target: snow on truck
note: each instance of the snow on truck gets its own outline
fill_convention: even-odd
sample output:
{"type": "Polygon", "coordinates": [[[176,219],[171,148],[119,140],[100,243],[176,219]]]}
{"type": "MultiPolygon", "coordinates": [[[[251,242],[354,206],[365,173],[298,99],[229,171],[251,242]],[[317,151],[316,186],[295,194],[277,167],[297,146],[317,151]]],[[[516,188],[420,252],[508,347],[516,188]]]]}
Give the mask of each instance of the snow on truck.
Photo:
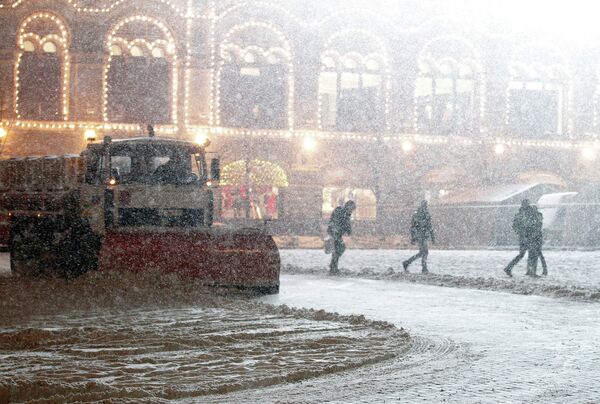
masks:
{"type": "Polygon", "coordinates": [[[4,160],[0,162],[0,208],[9,218],[9,248],[12,273],[19,275],[36,275],[50,272],[68,276],[77,275],[90,270],[111,271],[156,271],[201,279],[204,284],[248,289],[261,293],[278,293],[280,260],[278,249],[271,236],[259,229],[232,229],[222,226],[213,226],[214,203],[213,194],[219,179],[219,160],[212,158],[211,167],[207,168],[205,146],[182,140],[150,136],[116,140],[106,137],[102,143],[91,143],[81,154],[4,160]]]}

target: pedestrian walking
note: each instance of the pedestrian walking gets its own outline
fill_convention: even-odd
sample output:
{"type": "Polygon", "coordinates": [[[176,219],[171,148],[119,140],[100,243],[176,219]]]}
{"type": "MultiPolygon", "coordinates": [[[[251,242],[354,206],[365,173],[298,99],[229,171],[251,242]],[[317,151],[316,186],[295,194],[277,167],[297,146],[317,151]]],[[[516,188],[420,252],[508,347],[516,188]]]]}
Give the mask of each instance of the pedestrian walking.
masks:
{"type": "Polygon", "coordinates": [[[513,258],[504,270],[505,273],[510,277],[512,277],[512,270],[517,263],[525,256],[530,246],[529,234],[528,229],[528,225],[531,221],[532,213],[532,209],[528,199],[523,199],[518,212],[514,217],[512,226],[513,230],[518,236],[519,248],[519,252],[517,256],[513,258]]]}
{"type": "Polygon", "coordinates": [[[434,235],[432,227],[431,218],[428,208],[427,201],[424,200],[412,217],[410,231],[412,245],[418,243],[419,248],[419,252],[402,263],[405,272],[408,272],[408,268],[410,264],[419,258],[422,260],[422,273],[428,273],[427,263],[428,253],[428,244],[430,239],[433,244],[434,242],[434,235]]]}
{"type": "Polygon", "coordinates": [[[338,264],[339,259],[344,252],[346,247],[342,237],[345,235],[351,235],[351,216],[356,207],[355,201],[350,200],[345,203],[343,207],[339,206],[335,208],[332,214],[328,225],[327,232],[333,241],[333,248],[330,266],[330,273],[335,274],[339,273],[338,264]]]}
{"type": "Polygon", "coordinates": [[[537,264],[538,258],[542,266],[542,275],[547,275],[547,265],[542,252],[543,238],[543,214],[539,211],[535,205],[531,205],[531,213],[527,225],[527,229],[529,244],[529,248],[528,263],[526,275],[537,277],[537,264]]]}

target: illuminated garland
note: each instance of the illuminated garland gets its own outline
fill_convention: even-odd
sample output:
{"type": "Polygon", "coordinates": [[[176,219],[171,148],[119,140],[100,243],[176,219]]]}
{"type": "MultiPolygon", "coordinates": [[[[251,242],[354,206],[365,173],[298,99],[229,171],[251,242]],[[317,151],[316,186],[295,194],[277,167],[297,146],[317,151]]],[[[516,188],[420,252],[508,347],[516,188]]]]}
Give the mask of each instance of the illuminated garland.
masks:
{"type": "Polygon", "coordinates": [[[220,184],[226,186],[245,185],[247,178],[250,186],[256,186],[287,187],[289,184],[287,176],[284,170],[278,165],[268,161],[254,159],[247,162],[248,166],[248,173],[246,173],[246,160],[235,161],[224,166],[222,171],[220,184]]]}
{"type": "MultiPolygon", "coordinates": [[[[138,124],[106,123],[106,112],[103,108],[104,123],[68,121],[69,103],[68,99],[69,77],[68,32],[60,19],[52,14],[43,11],[27,18],[21,26],[18,37],[19,51],[16,56],[15,69],[15,87],[14,106],[17,117],[16,121],[6,121],[6,126],[12,126],[16,128],[35,128],[52,130],[93,128],[100,130],[116,130],[132,133],[141,132],[138,124]],[[63,56],[63,67],[62,110],[64,122],[41,122],[23,120],[18,112],[19,66],[23,52],[23,46],[27,40],[40,46],[49,41],[55,43],[63,56]],[[28,23],[37,18],[45,18],[55,23],[59,28],[59,32],[40,38],[37,34],[26,29],[28,23]]],[[[167,0],[159,0],[174,9],[182,16],[186,17],[186,45],[183,104],[185,128],[194,134],[194,127],[189,124],[189,89],[191,54],[190,44],[191,30],[191,19],[196,18],[207,18],[209,23],[210,65],[210,96],[209,133],[219,136],[244,136],[281,138],[288,139],[302,137],[337,140],[353,140],[369,142],[375,142],[380,140],[404,143],[411,142],[418,144],[453,144],[462,146],[496,144],[512,146],[570,149],[598,148],[598,143],[594,142],[563,140],[545,140],[491,139],[484,136],[478,138],[434,136],[407,134],[392,134],[380,138],[372,134],[360,133],[330,133],[318,131],[293,131],[293,124],[286,131],[236,129],[220,127],[219,110],[219,97],[214,95],[220,91],[220,83],[215,83],[217,51],[241,51],[241,47],[228,41],[234,29],[257,28],[269,29],[277,34],[285,46],[277,48],[263,49],[263,56],[283,53],[288,59],[288,66],[293,67],[291,49],[285,36],[271,24],[260,22],[251,22],[235,27],[228,33],[218,50],[215,41],[217,23],[230,13],[245,6],[252,7],[266,7],[284,11],[297,23],[305,27],[324,26],[325,22],[348,13],[364,14],[365,10],[353,9],[336,11],[320,21],[312,21],[306,22],[293,16],[278,4],[266,2],[248,2],[236,4],[220,14],[216,12],[216,1],[209,0],[207,12],[199,16],[192,13],[192,0],[187,0],[187,10],[185,14],[167,0]]],[[[139,15],[125,20],[119,27],[135,19],[157,25],[165,34],[167,39],[150,42],[141,37],[128,43],[124,38],[116,36],[118,29],[113,30],[107,42],[109,56],[107,65],[110,66],[110,50],[112,45],[118,45],[130,50],[134,45],[152,49],[156,44],[175,51],[175,41],[166,26],[153,18],[139,15]]],[[[156,129],[159,134],[179,134],[177,124],[177,96],[179,92],[177,80],[177,54],[173,53],[173,80],[172,113],[174,125],[159,125],[156,129]]],[[[129,0],[118,0],[104,8],[90,8],[80,7],[76,0],[66,0],[67,3],[76,8],[78,12],[97,13],[106,13],[129,0]]],[[[567,112],[571,110],[573,87],[569,82],[565,89],[564,101],[568,104],[564,112],[567,118],[567,132],[572,133],[572,115],[567,112]]],[[[484,92],[485,86],[481,77],[480,92],[480,118],[484,115],[484,92]]],[[[290,68],[288,80],[290,84],[289,102],[293,103],[293,69],[290,68]]],[[[106,109],[106,73],[103,78],[103,104],[106,109]]],[[[0,8],[16,7],[25,1],[19,0],[9,5],[0,5],[0,8]]],[[[288,116],[291,121],[294,116],[292,103],[288,107],[288,116]]],[[[342,35],[343,30],[332,36],[328,42],[328,46],[336,35],[342,35]]],[[[386,102],[386,126],[389,113],[389,106],[386,102]]],[[[597,125],[597,113],[595,108],[594,113],[594,124],[597,125]]],[[[507,123],[510,100],[507,96],[507,123]]],[[[356,30],[351,31],[369,34],[367,30],[356,30]]],[[[391,89],[389,79],[386,87],[388,94],[391,89]]],[[[247,47],[256,52],[259,47],[247,47]]],[[[358,54],[354,51],[351,56],[356,58],[358,54]]],[[[321,106],[319,105],[319,124],[321,106]]],[[[379,40],[380,45],[384,45],[383,41],[379,40]]]]}
{"type": "MultiPolygon", "coordinates": [[[[74,130],[79,130],[92,129],[105,132],[114,130],[121,131],[128,133],[136,133],[145,134],[145,128],[138,124],[109,123],[97,122],[92,122],[70,121],[69,122],[45,121],[18,120],[14,121],[11,120],[1,121],[0,126],[5,127],[12,127],[22,129],[39,129],[55,131],[74,130]]],[[[154,130],[158,133],[167,134],[174,134],[178,133],[178,127],[171,125],[156,125],[154,130]]]]}
{"type": "MultiPolygon", "coordinates": [[[[98,8],[88,7],[81,6],[77,0],[65,0],[67,4],[74,8],[77,12],[84,13],[107,13],[111,11],[118,6],[128,1],[134,1],[132,0],[117,0],[107,7],[102,8],[98,8]]],[[[173,9],[178,15],[182,16],[184,15],[178,7],[171,2],[167,0],[157,0],[173,9]]],[[[5,8],[16,8],[26,1],[24,0],[18,0],[9,5],[4,4],[0,4],[0,9],[5,8]]]]}
{"type": "Polygon", "coordinates": [[[61,66],[62,80],[62,86],[60,94],[62,108],[61,113],[63,120],[68,120],[69,112],[69,97],[68,93],[70,77],[69,78],[70,64],[68,46],[68,32],[65,25],[60,18],[53,14],[45,12],[38,12],[27,17],[20,26],[17,39],[18,52],[15,64],[15,69],[14,110],[18,119],[21,119],[19,100],[20,76],[20,66],[21,60],[26,51],[31,51],[26,49],[26,43],[31,43],[35,45],[33,51],[44,51],[43,48],[48,42],[54,44],[62,60],[61,66]],[[29,25],[37,20],[43,20],[50,21],[58,31],[58,34],[54,33],[41,37],[35,33],[29,31],[29,25]]]}
{"type": "MultiPolygon", "coordinates": [[[[190,78],[191,56],[191,46],[190,42],[192,21],[191,18],[186,18],[185,24],[186,28],[185,47],[184,77],[183,111],[184,117],[184,127],[188,128],[189,124],[189,108],[190,86],[190,78]]],[[[186,4],[187,10],[187,15],[190,16],[192,12],[192,0],[187,0],[186,4]]]]}
{"type": "MultiPolygon", "coordinates": [[[[582,150],[590,148],[596,150],[600,150],[600,140],[587,140],[583,141],[567,140],[529,140],[493,137],[481,137],[477,138],[462,136],[447,136],[397,133],[381,136],[373,134],[303,130],[258,130],[190,125],[187,129],[187,139],[193,142],[195,134],[200,130],[209,134],[209,138],[216,137],[244,137],[282,139],[289,140],[310,138],[327,141],[357,141],[369,143],[376,143],[382,141],[386,143],[393,143],[391,147],[397,147],[401,149],[409,143],[416,145],[451,145],[463,147],[468,146],[489,146],[493,147],[500,144],[510,147],[541,148],[571,150],[582,150]]],[[[0,127],[23,129],[39,129],[55,131],[63,134],[65,129],[83,131],[87,129],[93,129],[104,133],[112,131],[119,131],[124,133],[145,135],[144,128],[137,124],[106,123],[98,122],[45,122],[16,120],[18,121],[7,120],[0,122],[0,127]]],[[[175,135],[182,133],[177,126],[169,125],[156,125],[155,130],[158,134],[175,135]]],[[[407,147],[412,149],[412,145],[407,147]]]]}
{"type": "Polygon", "coordinates": [[[215,89],[217,81],[215,81],[215,71],[217,67],[216,60],[216,46],[215,42],[216,34],[216,26],[217,18],[215,17],[216,11],[216,5],[215,0],[209,0],[209,12],[211,16],[209,23],[209,33],[210,69],[211,73],[209,79],[210,90],[209,109],[209,125],[213,127],[215,119],[215,89]]]}

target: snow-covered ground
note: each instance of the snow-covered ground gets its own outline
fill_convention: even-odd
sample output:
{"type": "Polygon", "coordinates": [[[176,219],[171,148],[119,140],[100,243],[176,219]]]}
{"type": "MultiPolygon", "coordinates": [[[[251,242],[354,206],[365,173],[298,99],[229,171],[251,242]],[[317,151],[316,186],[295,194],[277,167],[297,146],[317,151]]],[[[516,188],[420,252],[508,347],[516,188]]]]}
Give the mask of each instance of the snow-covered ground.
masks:
{"type": "Polygon", "coordinates": [[[387,323],[370,321],[361,316],[340,316],[317,310],[298,310],[267,305],[243,295],[228,296],[190,281],[156,275],[108,274],[95,273],[68,282],[58,279],[24,279],[0,276],[0,403],[42,400],[61,402],[104,400],[125,400],[151,402],[190,398],[195,402],[208,395],[298,381],[386,360],[402,354],[408,348],[409,338],[406,332],[387,323]]]}
{"type": "Polygon", "coordinates": [[[600,304],[487,291],[450,288],[376,280],[306,275],[283,275],[281,294],[262,298],[266,302],[300,307],[316,307],[345,314],[361,313],[371,319],[387,321],[406,328],[411,335],[412,344],[409,350],[398,358],[379,364],[299,383],[276,386],[258,391],[246,391],[222,397],[214,401],[251,402],[267,396],[270,402],[381,402],[432,403],[445,402],[468,403],[599,403],[600,397],[600,304]]]}
{"type": "MultiPolygon", "coordinates": [[[[319,251],[281,251],[284,264],[290,265],[281,276],[281,294],[255,299],[244,296],[226,296],[187,281],[154,275],[90,274],[72,281],[11,278],[6,255],[0,255],[0,403],[8,397],[24,400],[48,397],[55,401],[102,399],[195,402],[478,402],[600,403],[600,303],[593,299],[585,301],[464,288],[443,287],[417,284],[424,279],[439,279],[414,273],[415,279],[391,276],[387,267],[397,268],[409,251],[350,251],[341,259],[347,275],[334,278],[326,274],[327,257],[319,251]]],[[[431,252],[431,270],[438,273],[449,271],[454,279],[504,281],[502,267],[513,256],[513,252],[431,252]]],[[[524,266],[515,269],[517,283],[571,284],[582,287],[599,286],[596,253],[548,252],[551,275],[548,279],[523,278],[524,266]]]]}
{"type": "MultiPolygon", "coordinates": [[[[414,262],[409,269],[411,273],[407,275],[403,272],[402,261],[417,252],[412,250],[347,250],[340,260],[340,268],[343,276],[357,277],[386,280],[401,280],[413,283],[421,283],[454,287],[509,291],[521,294],[534,294],[600,301],[600,251],[587,252],[579,251],[548,251],[544,253],[549,269],[548,276],[533,279],[525,275],[527,256],[513,269],[513,278],[508,278],[502,269],[518,254],[514,251],[476,250],[478,251],[446,250],[430,250],[428,263],[430,274],[426,276],[421,275],[421,264],[420,260],[414,262]]],[[[322,250],[281,250],[283,273],[296,274],[325,274],[328,270],[330,255],[324,254],[322,250]]],[[[538,265],[538,274],[541,274],[541,265],[538,265]]]]}

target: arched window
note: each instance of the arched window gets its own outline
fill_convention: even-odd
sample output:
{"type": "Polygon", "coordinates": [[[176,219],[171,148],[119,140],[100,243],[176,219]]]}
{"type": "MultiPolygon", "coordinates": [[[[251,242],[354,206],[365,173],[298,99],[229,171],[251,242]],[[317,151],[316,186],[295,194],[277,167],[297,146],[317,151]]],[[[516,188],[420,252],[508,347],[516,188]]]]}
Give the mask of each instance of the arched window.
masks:
{"type": "Polygon", "coordinates": [[[25,19],[19,28],[18,43],[19,51],[17,59],[16,74],[16,89],[15,108],[17,116],[21,119],[40,120],[59,120],[68,118],[68,72],[69,68],[68,43],[68,34],[65,26],[59,18],[49,13],[36,13],[25,19]]]}
{"type": "Polygon", "coordinates": [[[482,101],[482,85],[481,68],[478,57],[472,46],[462,39],[448,37],[435,39],[427,44],[420,53],[418,61],[418,75],[415,85],[415,122],[416,130],[421,133],[446,135],[453,134],[462,135],[474,133],[479,130],[482,101]]]}
{"type": "Polygon", "coordinates": [[[174,40],[170,32],[161,22],[146,16],[134,16],[124,20],[117,25],[110,35],[107,45],[109,56],[105,71],[104,94],[104,120],[114,122],[149,124],[167,124],[176,122],[177,73],[175,67],[176,58],[174,40]]]}
{"type": "Polygon", "coordinates": [[[378,39],[362,31],[345,31],[334,35],[327,43],[321,58],[321,70],[319,78],[319,126],[323,129],[351,132],[381,132],[387,129],[386,105],[388,101],[388,95],[389,79],[387,71],[387,63],[386,50],[378,39]],[[360,52],[355,51],[360,48],[360,52]]]}
{"type": "Polygon", "coordinates": [[[537,138],[550,135],[560,135],[568,132],[568,102],[570,90],[568,68],[564,58],[558,53],[547,48],[537,47],[523,47],[516,52],[510,67],[510,80],[507,92],[507,128],[510,133],[522,137],[537,138]]]}
{"type": "Polygon", "coordinates": [[[267,24],[257,23],[248,23],[233,28],[225,37],[220,46],[220,65],[217,86],[218,124],[229,127],[246,128],[279,129],[293,128],[293,90],[291,56],[290,46],[285,38],[279,31],[267,24]]]}

